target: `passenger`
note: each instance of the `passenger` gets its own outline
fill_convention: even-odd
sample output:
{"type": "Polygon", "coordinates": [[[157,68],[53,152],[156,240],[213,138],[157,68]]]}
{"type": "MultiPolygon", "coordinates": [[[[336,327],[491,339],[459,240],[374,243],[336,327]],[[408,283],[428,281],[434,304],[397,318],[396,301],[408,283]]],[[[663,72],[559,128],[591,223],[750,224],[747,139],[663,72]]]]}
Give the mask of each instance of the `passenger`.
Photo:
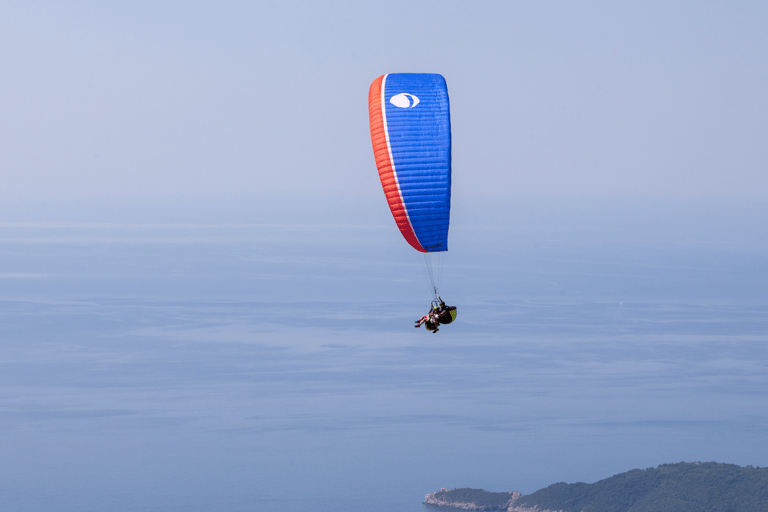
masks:
{"type": "MultiPolygon", "coordinates": [[[[419,320],[415,321],[415,328],[419,328],[422,324],[426,324],[426,328],[434,333],[435,333],[439,330],[438,327],[439,323],[441,323],[440,317],[441,313],[441,308],[436,305],[433,305],[428,313],[422,316],[419,320]]],[[[448,322],[442,322],[443,323],[450,323],[448,322]]]]}

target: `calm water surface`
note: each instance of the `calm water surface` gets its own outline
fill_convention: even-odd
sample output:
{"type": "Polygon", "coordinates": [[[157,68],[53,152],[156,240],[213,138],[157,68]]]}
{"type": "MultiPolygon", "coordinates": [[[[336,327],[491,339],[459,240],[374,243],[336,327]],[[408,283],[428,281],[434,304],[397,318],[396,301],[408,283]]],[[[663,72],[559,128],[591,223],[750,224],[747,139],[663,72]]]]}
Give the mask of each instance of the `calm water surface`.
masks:
{"type": "Polygon", "coordinates": [[[478,249],[494,232],[458,233],[445,267],[444,298],[459,306],[459,321],[434,335],[410,327],[430,299],[414,256],[396,240],[391,226],[306,226],[92,225],[0,225],[0,494],[7,510],[44,511],[421,511],[424,494],[445,487],[471,487],[528,493],[554,482],[596,481],[618,472],[670,462],[704,460],[768,466],[768,303],[765,299],[768,251],[758,242],[723,243],[552,236],[520,232],[492,250],[478,249]]]}

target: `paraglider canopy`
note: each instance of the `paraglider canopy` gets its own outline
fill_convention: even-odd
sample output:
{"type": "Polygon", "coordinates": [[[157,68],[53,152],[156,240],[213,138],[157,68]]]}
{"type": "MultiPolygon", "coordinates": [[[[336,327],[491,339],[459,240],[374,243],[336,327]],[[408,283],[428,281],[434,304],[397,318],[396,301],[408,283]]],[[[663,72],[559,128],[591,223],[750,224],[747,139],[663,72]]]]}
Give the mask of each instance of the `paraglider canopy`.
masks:
{"type": "Polygon", "coordinates": [[[369,89],[369,117],[371,137],[375,159],[384,192],[393,216],[403,236],[412,247],[423,253],[446,252],[450,215],[451,177],[451,139],[449,102],[445,79],[439,74],[400,73],[383,75],[374,80],[369,89]]]}

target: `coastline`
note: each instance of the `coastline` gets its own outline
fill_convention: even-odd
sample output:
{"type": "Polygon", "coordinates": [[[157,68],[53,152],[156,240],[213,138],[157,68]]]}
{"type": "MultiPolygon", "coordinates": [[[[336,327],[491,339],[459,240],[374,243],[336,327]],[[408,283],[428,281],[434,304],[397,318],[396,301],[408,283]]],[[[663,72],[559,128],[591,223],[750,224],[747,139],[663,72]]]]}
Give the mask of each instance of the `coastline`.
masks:
{"type": "Polygon", "coordinates": [[[559,512],[546,509],[539,509],[538,507],[516,506],[515,504],[522,496],[521,492],[516,491],[505,493],[492,493],[499,495],[503,494],[508,496],[508,500],[502,503],[493,505],[480,505],[471,501],[458,501],[446,499],[446,494],[450,491],[445,488],[441,488],[441,490],[430,494],[426,494],[423,504],[437,508],[443,507],[458,510],[465,510],[477,512],[559,512]]]}

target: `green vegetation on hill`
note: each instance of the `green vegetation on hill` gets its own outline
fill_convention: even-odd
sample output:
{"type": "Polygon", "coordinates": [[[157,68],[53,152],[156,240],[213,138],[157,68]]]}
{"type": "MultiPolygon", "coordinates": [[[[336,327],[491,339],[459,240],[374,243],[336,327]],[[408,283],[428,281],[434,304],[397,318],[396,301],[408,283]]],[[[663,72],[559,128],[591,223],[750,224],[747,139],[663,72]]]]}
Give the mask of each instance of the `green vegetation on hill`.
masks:
{"type": "Polygon", "coordinates": [[[480,489],[461,488],[434,493],[436,498],[450,502],[469,503],[473,503],[482,511],[487,511],[506,510],[506,505],[511,497],[511,493],[507,492],[491,492],[480,489]]]}
{"type": "Polygon", "coordinates": [[[668,464],[642,470],[633,470],[590,484],[579,483],[573,484],[558,483],[521,498],[516,504],[569,512],[679,512],[763,512],[768,510],[768,468],[739,467],[735,465],[710,462],[668,464]]]}
{"type": "MultiPolygon", "coordinates": [[[[710,462],[667,464],[643,470],[638,469],[619,474],[592,484],[580,483],[570,484],[558,483],[522,497],[515,501],[515,507],[571,512],[768,512],[768,468],[763,468],[710,462]]],[[[448,502],[473,503],[482,510],[504,510],[511,493],[496,493],[467,488],[438,492],[434,495],[448,502]]]]}

